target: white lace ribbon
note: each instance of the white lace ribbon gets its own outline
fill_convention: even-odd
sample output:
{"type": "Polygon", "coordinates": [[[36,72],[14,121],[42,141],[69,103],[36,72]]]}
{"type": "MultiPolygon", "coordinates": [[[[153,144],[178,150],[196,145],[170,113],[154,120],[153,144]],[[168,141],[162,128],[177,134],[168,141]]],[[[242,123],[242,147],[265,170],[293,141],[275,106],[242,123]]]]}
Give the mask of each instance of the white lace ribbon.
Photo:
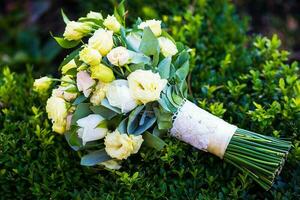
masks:
{"type": "Polygon", "coordinates": [[[230,124],[219,118],[200,108],[191,102],[186,100],[183,105],[179,110],[175,117],[171,131],[170,130],[171,135],[182,141],[183,141],[201,150],[210,152],[210,153],[214,154],[222,159],[233,134],[234,134],[237,128],[236,126],[230,124]]]}

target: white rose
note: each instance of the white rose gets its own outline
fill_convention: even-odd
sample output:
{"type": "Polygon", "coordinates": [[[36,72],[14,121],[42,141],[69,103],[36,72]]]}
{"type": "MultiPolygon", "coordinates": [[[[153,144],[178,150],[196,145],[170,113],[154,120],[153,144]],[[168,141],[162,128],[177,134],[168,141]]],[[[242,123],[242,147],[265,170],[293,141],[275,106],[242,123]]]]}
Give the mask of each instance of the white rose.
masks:
{"type": "Polygon", "coordinates": [[[104,19],[103,18],[102,14],[98,12],[95,12],[91,11],[87,14],[87,18],[95,19],[100,20],[104,19]]]}
{"type": "Polygon", "coordinates": [[[77,85],[78,91],[83,91],[85,97],[88,97],[92,91],[92,87],[95,83],[95,80],[92,79],[89,74],[85,71],[81,71],[77,73],[77,85]]]}
{"type": "Polygon", "coordinates": [[[104,56],[112,49],[114,44],[113,41],[113,31],[110,31],[102,29],[98,29],[98,30],[94,32],[93,36],[88,40],[88,45],[93,48],[98,50],[101,54],[103,56],[104,56]]]}
{"type": "Polygon", "coordinates": [[[127,77],[128,80],[129,88],[134,99],[143,103],[144,104],[160,99],[160,94],[162,90],[163,90],[167,83],[167,79],[161,79],[160,75],[149,70],[137,70],[133,72],[127,77]]]}
{"type": "Polygon", "coordinates": [[[107,57],[111,64],[115,65],[116,66],[124,66],[124,65],[129,63],[130,58],[128,50],[124,47],[120,46],[111,50],[107,55],[107,57]]]}
{"type": "Polygon", "coordinates": [[[89,25],[84,23],[72,21],[71,21],[67,23],[64,34],[63,33],[64,38],[71,41],[72,40],[79,40],[83,37],[88,33],[92,30],[91,29],[89,25]]]}
{"type": "Polygon", "coordinates": [[[66,119],[68,114],[67,105],[64,99],[55,96],[51,96],[47,101],[46,107],[46,111],[48,115],[48,118],[52,120],[53,126],[52,125],[53,131],[54,131],[61,134],[65,132],[66,128],[66,123],[67,123],[66,119]]]}
{"type": "Polygon", "coordinates": [[[109,102],[112,106],[120,108],[123,113],[126,113],[132,110],[137,106],[137,102],[132,97],[128,87],[128,81],[126,80],[118,79],[120,80],[116,80],[109,84],[108,88],[107,89],[106,96],[109,102]]]}
{"type": "Polygon", "coordinates": [[[143,22],[137,27],[140,29],[144,29],[145,27],[149,27],[153,33],[156,37],[160,36],[162,31],[161,28],[161,21],[153,19],[152,20],[148,20],[144,22],[143,22]]]}
{"type": "Polygon", "coordinates": [[[77,132],[79,137],[82,139],[83,145],[87,144],[86,143],[86,142],[98,140],[104,138],[108,132],[108,129],[105,127],[97,127],[99,124],[105,120],[102,116],[95,114],[91,114],[86,117],[77,120],[77,125],[80,127],[77,132]]]}
{"type": "Polygon", "coordinates": [[[110,30],[111,30],[116,33],[118,33],[120,31],[121,25],[116,18],[116,17],[112,15],[113,16],[108,15],[106,19],[104,20],[103,25],[110,30]]]}
{"type": "Polygon", "coordinates": [[[89,46],[85,46],[79,53],[80,60],[92,66],[100,64],[102,57],[98,50],[95,49],[89,46]]]}
{"type": "Polygon", "coordinates": [[[158,39],[160,48],[162,53],[165,57],[167,57],[175,55],[178,51],[176,45],[169,39],[165,37],[159,37],[158,39]]]}

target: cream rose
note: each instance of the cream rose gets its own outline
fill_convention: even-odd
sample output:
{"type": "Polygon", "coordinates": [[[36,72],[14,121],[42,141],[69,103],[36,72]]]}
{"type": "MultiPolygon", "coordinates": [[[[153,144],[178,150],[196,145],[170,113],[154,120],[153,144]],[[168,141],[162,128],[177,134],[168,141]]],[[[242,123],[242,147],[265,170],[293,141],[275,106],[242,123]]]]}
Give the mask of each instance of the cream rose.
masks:
{"type": "Polygon", "coordinates": [[[93,48],[98,50],[101,54],[103,56],[107,55],[108,52],[112,49],[114,44],[113,41],[113,31],[110,31],[102,29],[98,29],[98,30],[94,32],[93,36],[88,40],[88,45],[93,48]]]}
{"type": "Polygon", "coordinates": [[[71,21],[67,23],[64,34],[63,33],[64,38],[71,41],[72,40],[79,40],[91,31],[91,29],[89,25],[84,23],[72,21],[71,21]]]}
{"type": "Polygon", "coordinates": [[[100,65],[95,65],[90,67],[91,75],[92,78],[95,79],[99,80],[106,83],[112,82],[115,78],[113,71],[108,67],[102,64],[98,64],[100,65]]]}
{"type": "Polygon", "coordinates": [[[89,74],[85,71],[81,71],[77,73],[77,85],[78,91],[83,91],[85,97],[88,97],[92,91],[92,87],[95,83],[95,80],[92,79],[89,74]]]}
{"type": "Polygon", "coordinates": [[[111,64],[115,65],[116,66],[120,66],[120,67],[125,65],[129,63],[130,59],[129,53],[127,49],[124,47],[120,46],[111,50],[107,55],[107,57],[111,64]]]}
{"type": "Polygon", "coordinates": [[[145,27],[149,27],[153,33],[156,37],[160,36],[162,31],[161,28],[161,21],[153,19],[152,20],[148,20],[144,22],[143,22],[137,27],[140,29],[144,29],[145,27]]]}
{"type": "Polygon", "coordinates": [[[126,159],[132,154],[137,153],[140,147],[143,140],[142,136],[136,136],[132,135],[128,136],[127,134],[122,134],[117,130],[113,131],[115,132],[109,134],[106,136],[104,141],[106,153],[113,158],[120,159],[118,160],[126,159]]]}
{"type": "Polygon", "coordinates": [[[106,19],[104,20],[103,25],[110,30],[111,30],[116,33],[118,33],[120,31],[121,25],[116,18],[116,17],[112,15],[113,16],[108,15],[106,19]]]}
{"type": "Polygon", "coordinates": [[[104,83],[100,81],[99,81],[96,86],[94,92],[93,91],[92,95],[90,99],[90,102],[95,106],[100,104],[102,100],[106,97],[106,93],[108,86],[108,84],[104,83]]]}
{"type": "Polygon", "coordinates": [[[165,37],[160,37],[158,38],[160,49],[161,51],[164,56],[167,57],[175,55],[178,51],[176,45],[169,39],[165,37]]]}
{"type": "Polygon", "coordinates": [[[134,99],[143,103],[144,104],[160,99],[160,94],[162,90],[163,90],[167,83],[167,79],[161,79],[161,78],[158,73],[153,73],[152,71],[148,70],[137,70],[133,72],[127,77],[129,85],[129,88],[134,99]]]}
{"type": "Polygon", "coordinates": [[[45,92],[49,89],[52,82],[51,78],[45,76],[45,77],[40,78],[35,80],[33,86],[34,91],[41,93],[45,92]]]}
{"type": "Polygon", "coordinates": [[[102,14],[98,12],[95,12],[91,11],[87,14],[87,18],[95,19],[100,20],[104,19],[103,18],[102,14]]]}
{"type": "Polygon", "coordinates": [[[98,50],[94,49],[93,48],[89,46],[85,46],[79,53],[79,56],[80,60],[92,66],[100,64],[102,57],[98,50]]]}
{"type": "Polygon", "coordinates": [[[84,146],[87,142],[98,140],[104,138],[108,132],[108,130],[106,127],[100,126],[102,127],[97,127],[99,124],[105,120],[102,116],[95,114],[91,114],[86,117],[77,120],[77,125],[82,128],[77,130],[78,135],[82,140],[84,146]]]}
{"type": "Polygon", "coordinates": [[[56,132],[62,134],[65,132],[66,128],[66,120],[68,113],[67,109],[67,105],[64,99],[55,96],[51,96],[47,101],[46,110],[49,119],[51,119],[53,124],[52,129],[56,132]]]}
{"type": "Polygon", "coordinates": [[[131,95],[128,85],[128,81],[126,80],[118,79],[120,80],[116,80],[109,84],[107,89],[106,96],[110,104],[111,105],[115,107],[120,108],[123,113],[127,113],[132,110],[137,106],[137,102],[136,101],[131,95]]]}

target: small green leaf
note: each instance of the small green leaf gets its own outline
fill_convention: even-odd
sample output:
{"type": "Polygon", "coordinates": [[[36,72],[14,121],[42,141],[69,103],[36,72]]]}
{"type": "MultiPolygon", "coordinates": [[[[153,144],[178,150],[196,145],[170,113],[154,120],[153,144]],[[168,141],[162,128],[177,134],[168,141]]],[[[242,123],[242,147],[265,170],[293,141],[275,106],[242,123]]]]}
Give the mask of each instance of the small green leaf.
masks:
{"type": "Polygon", "coordinates": [[[80,40],[76,41],[74,40],[70,41],[65,39],[61,37],[54,37],[53,35],[53,37],[56,41],[62,48],[67,48],[65,49],[76,47],[80,42],[80,40]]]}
{"type": "Polygon", "coordinates": [[[62,8],[61,10],[61,14],[63,18],[63,20],[65,23],[66,24],[70,22],[69,18],[67,17],[62,8]]]}
{"type": "Polygon", "coordinates": [[[168,79],[170,76],[170,71],[171,61],[171,57],[166,57],[168,58],[164,58],[159,64],[158,67],[158,71],[161,77],[161,78],[166,79],[168,79]]]}
{"type": "Polygon", "coordinates": [[[186,51],[182,51],[178,56],[174,64],[175,68],[177,69],[181,67],[187,62],[189,62],[189,55],[186,51]]]}
{"type": "Polygon", "coordinates": [[[156,136],[148,132],[146,132],[143,134],[144,144],[150,147],[154,148],[159,151],[163,149],[163,148],[166,144],[163,140],[156,136]]]}
{"type": "Polygon", "coordinates": [[[73,51],[68,55],[66,56],[62,62],[59,67],[59,69],[68,63],[73,59],[75,59],[75,57],[79,56],[79,51],[83,50],[82,49],[81,47],[73,51]]]}
{"type": "Polygon", "coordinates": [[[105,161],[110,160],[111,160],[111,157],[106,153],[105,149],[100,149],[102,150],[98,150],[85,155],[85,156],[82,157],[81,160],[80,164],[84,166],[93,166],[105,161]]]}

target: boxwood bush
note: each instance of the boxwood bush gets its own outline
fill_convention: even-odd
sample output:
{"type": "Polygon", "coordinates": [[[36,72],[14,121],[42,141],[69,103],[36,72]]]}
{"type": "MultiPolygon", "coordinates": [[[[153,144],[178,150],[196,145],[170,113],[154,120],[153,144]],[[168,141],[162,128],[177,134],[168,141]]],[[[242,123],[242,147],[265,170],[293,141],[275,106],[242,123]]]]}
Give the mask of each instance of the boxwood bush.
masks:
{"type": "MultiPolygon", "coordinates": [[[[288,63],[288,52],[280,49],[280,41],[276,35],[270,39],[260,36],[247,35],[247,20],[239,19],[233,5],[224,0],[215,0],[181,1],[175,4],[172,0],[158,1],[142,1],[134,0],[128,2],[130,11],[134,17],[139,15],[146,18],[161,17],[176,40],[181,40],[193,49],[191,61],[193,67],[189,79],[189,98],[205,109],[243,128],[256,131],[260,133],[293,140],[293,147],[281,174],[270,191],[264,191],[245,173],[239,171],[234,167],[207,153],[201,152],[173,138],[166,138],[168,145],[161,151],[142,149],[141,154],[132,156],[123,165],[121,171],[108,171],[101,168],[88,168],[79,165],[79,154],[68,147],[63,137],[53,133],[44,109],[47,94],[41,97],[32,91],[33,73],[36,66],[26,65],[22,73],[12,72],[8,66],[1,68],[0,79],[0,199],[241,199],[296,199],[300,194],[300,90],[299,69],[296,62],[288,63]]],[[[89,10],[93,5],[98,6],[97,2],[89,1],[83,9],[89,10]]],[[[102,6],[110,7],[106,3],[102,6]]]]}

